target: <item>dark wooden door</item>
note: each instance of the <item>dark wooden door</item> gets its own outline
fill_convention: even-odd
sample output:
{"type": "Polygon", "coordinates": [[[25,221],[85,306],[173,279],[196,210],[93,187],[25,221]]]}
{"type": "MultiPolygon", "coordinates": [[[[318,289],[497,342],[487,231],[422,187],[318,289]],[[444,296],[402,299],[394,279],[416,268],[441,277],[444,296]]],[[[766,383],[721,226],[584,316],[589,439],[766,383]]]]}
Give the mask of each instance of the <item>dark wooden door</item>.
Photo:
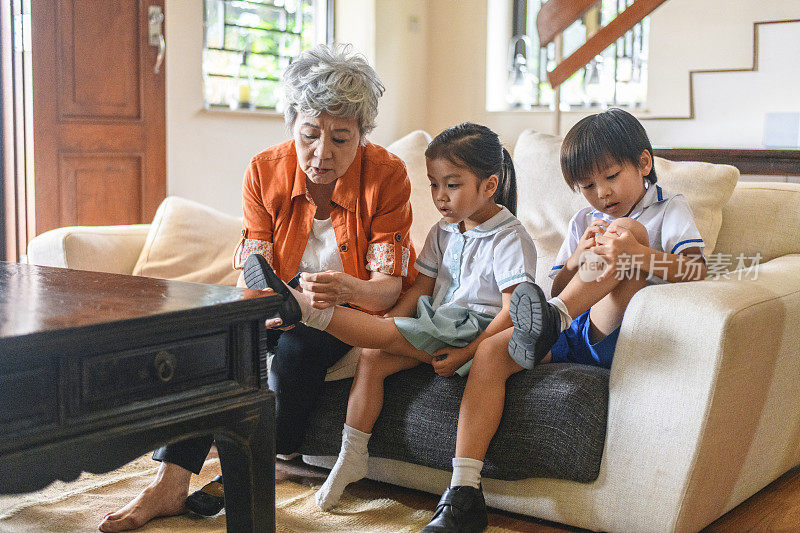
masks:
{"type": "Polygon", "coordinates": [[[164,6],[164,0],[32,0],[31,6],[35,221],[35,234],[65,225],[100,225],[150,222],[166,191],[165,120],[164,64],[154,73],[159,49],[149,43],[148,6],[164,6]]]}

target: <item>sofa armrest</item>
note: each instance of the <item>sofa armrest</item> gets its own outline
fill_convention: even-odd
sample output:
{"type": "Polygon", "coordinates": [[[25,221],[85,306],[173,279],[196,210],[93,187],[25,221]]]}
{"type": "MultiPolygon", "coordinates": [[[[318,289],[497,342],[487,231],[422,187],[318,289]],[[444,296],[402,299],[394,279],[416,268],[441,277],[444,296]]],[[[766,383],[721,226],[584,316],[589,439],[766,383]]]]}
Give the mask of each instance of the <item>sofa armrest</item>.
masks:
{"type": "Polygon", "coordinates": [[[800,394],[800,331],[800,255],[781,256],[760,266],[757,279],[700,282],[654,286],[641,290],[631,301],[625,315],[611,371],[607,438],[599,481],[619,500],[615,508],[624,509],[634,524],[648,519],[657,530],[696,531],[745,499],[800,461],[800,412],[795,403],[800,394]],[[657,508],[649,503],[659,501],[657,508]]]}
{"type": "Polygon", "coordinates": [[[124,274],[131,274],[145,242],[149,229],[149,224],[129,225],[84,227],[77,226],[60,228],[43,233],[31,240],[28,246],[27,260],[29,264],[124,274]]]}

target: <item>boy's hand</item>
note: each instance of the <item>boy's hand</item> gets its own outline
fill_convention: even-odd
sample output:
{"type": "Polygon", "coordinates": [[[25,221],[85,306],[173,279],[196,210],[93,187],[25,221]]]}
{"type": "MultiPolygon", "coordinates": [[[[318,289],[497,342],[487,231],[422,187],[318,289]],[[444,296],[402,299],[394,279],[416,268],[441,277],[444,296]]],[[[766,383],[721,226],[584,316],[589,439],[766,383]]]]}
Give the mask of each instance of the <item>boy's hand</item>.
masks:
{"type": "Polygon", "coordinates": [[[566,266],[570,270],[576,270],[579,266],[582,255],[588,250],[597,245],[596,236],[604,234],[610,223],[600,218],[591,223],[584,232],[579,241],[575,251],[568,260],[566,266]]]}
{"type": "Polygon", "coordinates": [[[473,357],[474,353],[466,347],[462,348],[451,347],[447,347],[436,351],[431,363],[436,373],[443,377],[451,377],[459,368],[473,357]]]}
{"type": "Polygon", "coordinates": [[[597,245],[592,248],[592,251],[605,260],[607,267],[603,273],[597,278],[596,282],[601,282],[615,274],[620,270],[627,271],[632,269],[636,263],[634,259],[638,254],[642,254],[641,248],[642,246],[628,230],[622,229],[606,231],[605,233],[596,237],[597,245]],[[620,257],[625,257],[629,259],[623,265],[620,261],[620,257]]]}

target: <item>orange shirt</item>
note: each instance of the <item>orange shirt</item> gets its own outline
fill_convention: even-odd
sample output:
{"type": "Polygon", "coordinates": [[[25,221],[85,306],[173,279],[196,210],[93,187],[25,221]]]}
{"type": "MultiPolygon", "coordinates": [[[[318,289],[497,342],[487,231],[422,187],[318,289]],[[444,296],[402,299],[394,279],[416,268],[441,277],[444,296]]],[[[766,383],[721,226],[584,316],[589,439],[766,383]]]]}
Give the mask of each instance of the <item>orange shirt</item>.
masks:
{"type": "MultiPolygon", "coordinates": [[[[379,146],[369,143],[358,148],[354,161],[345,173],[336,182],[331,201],[331,220],[344,272],[367,281],[371,270],[403,278],[403,290],[410,286],[416,273],[413,267],[415,255],[409,232],[412,220],[410,197],[411,186],[403,161],[379,146]]],[[[239,269],[251,253],[259,253],[265,257],[280,278],[287,282],[296,275],[311,232],[316,207],[306,194],[306,176],[299,167],[294,144],[292,140],[264,150],[253,158],[245,174],[243,186],[243,238],[235,252],[234,267],[239,269]]]]}

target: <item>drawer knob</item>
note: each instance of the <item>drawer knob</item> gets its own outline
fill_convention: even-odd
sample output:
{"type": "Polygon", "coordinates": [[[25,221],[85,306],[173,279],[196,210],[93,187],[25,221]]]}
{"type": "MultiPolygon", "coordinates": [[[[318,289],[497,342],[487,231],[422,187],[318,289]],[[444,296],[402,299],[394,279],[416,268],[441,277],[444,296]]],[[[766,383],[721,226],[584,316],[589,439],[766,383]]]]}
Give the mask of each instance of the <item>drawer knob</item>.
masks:
{"type": "Polygon", "coordinates": [[[156,354],[154,361],[154,366],[158,377],[162,382],[167,383],[173,378],[177,364],[177,360],[174,355],[166,351],[161,351],[156,354]]]}

